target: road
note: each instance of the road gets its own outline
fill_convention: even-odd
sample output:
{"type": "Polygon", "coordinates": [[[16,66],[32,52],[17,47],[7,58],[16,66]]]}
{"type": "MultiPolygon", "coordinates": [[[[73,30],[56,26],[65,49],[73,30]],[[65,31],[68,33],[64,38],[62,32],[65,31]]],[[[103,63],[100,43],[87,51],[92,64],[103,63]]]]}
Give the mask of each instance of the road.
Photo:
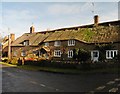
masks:
{"type": "Polygon", "coordinates": [[[95,92],[119,92],[118,88],[120,87],[120,76],[119,78],[117,74],[85,74],[77,75],[63,74],[51,73],[39,71],[31,71],[19,69],[13,67],[5,66],[7,65],[2,65],[2,91],[5,92],[85,92],[94,94],[92,93],[95,92]]]}

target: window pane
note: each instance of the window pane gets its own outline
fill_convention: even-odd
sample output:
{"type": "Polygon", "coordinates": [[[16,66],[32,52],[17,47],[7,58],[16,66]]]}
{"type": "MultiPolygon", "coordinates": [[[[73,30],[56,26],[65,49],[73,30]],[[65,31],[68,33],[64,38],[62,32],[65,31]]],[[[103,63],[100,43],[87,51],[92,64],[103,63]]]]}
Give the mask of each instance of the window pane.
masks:
{"type": "Polygon", "coordinates": [[[98,52],[93,52],[93,57],[98,57],[98,52]]]}
{"type": "Polygon", "coordinates": [[[75,44],[75,40],[68,40],[68,46],[74,46],[75,44]]]}
{"type": "Polygon", "coordinates": [[[73,51],[71,50],[69,51],[68,52],[68,58],[72,58],[73,56],[73,51]]]}
{"type": "Polygon", "coordinates": [[[113,57],[113,51],[111,51],[111,57],[113,57]]]}
{"type": "Polygon", "coordinates": [[[108,50],[107,53],[107,57],[110,57],[110,54],[108,50]]]}

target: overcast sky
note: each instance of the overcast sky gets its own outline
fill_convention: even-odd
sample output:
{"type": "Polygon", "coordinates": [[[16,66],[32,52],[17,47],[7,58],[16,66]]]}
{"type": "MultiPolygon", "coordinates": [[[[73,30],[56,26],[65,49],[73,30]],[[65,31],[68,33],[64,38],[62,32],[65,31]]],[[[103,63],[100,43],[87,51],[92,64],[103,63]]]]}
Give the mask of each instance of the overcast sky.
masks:
{"type": "MultiPolygon", "coordinates": [[[[80,26],[80,25],[93,23],[93,18],[94,14],[98,14],[100,17],[100,22],[104,22],[109,21],[118,20],[118,3],[116,2],[94,2],[94,8],[92,2],[60,2],[62,3],[58,2],[36,2],[2,2],[2,29],[0,26],[0,33],[2,30],[2,35],[4,36],[9,34],[10,33],[15,33],[16,37],[18,37],[24,33],[29,33],[29,29],[32,24],[32,22],[35,27],[35,32],[38,32],[49,29],[53,29],[67,27],[80,26]],[[95,12],[93,13],[92,11],[94,10],[95,12]],[[9,27],[9,31],[8,33],[8,29],[9,27]]],[[[0,14],[1,16],[1,12],[0,14]]]]}

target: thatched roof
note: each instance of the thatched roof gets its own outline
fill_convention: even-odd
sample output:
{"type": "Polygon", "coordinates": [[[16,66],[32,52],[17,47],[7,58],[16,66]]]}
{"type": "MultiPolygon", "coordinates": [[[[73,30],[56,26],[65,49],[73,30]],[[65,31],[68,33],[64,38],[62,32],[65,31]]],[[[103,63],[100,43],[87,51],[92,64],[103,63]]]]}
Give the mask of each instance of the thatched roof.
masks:
{"type": "Polygon", "coordinates": [[[118,38],[119,27],[115,26],[110,26],[112,27],[104,26],[106,27],[102,26],[97,26],[99,27],[91,28],[78,28],[78,30],[66,30],[64,31],[60,30],[62,31],[57,31],[55,32],[44,41],[45,42],[49,41],[62,40],[66,40],[73,39],[87,43],[92,43],[99,42],[97,43],[104,42],[115,42],[119,41],[118,38]]]}
{"type": "Polygon", "coordinates": [[[47,42],[59,40],[68,40],[73,39],[86,43],[101,43],[116,42],[120,42],[120,38],[118,37],[120,32],[120,27],[119,25],[120,21],[114,21],[110,22],[100,23],[98,26],[90,25],[76,27],[72,28],[74,27],[68,28],[58,29],[50,31],[39,32],[33,33],[26,33],[24,34],[20,37],[15,40],[12,44],[12,46],[24,46],[21,44],[19,44],[25,40],[29,40],[29,44],[33,46],[37,46],[38,45],[42,42],[47,42]]]}
{"type": "Polygon", "coordinates": [[[46,39],[48,37],[49,33],[48,34],[38,33],[26,33],[24,34],[20,37],[15,40],[12,44],[12,46],[23,46],[22,43],[23,41],[28,40],[29,40],[29,45],[36,46],[43,41],[45,40],[43,39],[46,39]]]}

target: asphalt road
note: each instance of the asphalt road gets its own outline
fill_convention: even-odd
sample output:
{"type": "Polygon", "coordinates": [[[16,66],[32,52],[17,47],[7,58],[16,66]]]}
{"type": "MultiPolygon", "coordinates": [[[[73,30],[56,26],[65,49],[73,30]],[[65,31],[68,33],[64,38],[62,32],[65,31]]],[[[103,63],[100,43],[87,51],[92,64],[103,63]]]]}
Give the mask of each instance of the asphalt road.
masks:
{"type": "Polygon", "coordinates": [[[39,72],[33,71],[29,71],[15,68],[3,65],[2,68],[2,91],[5,92],[86,92],[94,94],[92,93],[95,92],[119,92],[120,90],[118,89],[120,86],[120,77],[118,77],[118,74],[88,74],[74,75],[50,73],[46,72],[38,71],[39,72]]]}

